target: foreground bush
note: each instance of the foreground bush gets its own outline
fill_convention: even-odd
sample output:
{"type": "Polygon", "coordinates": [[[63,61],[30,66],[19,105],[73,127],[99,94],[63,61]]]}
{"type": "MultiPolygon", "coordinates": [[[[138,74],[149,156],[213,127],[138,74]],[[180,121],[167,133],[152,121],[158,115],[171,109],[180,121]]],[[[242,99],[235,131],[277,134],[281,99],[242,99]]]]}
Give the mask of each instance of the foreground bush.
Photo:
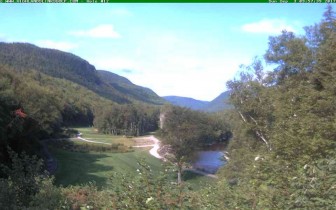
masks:
{"type": "Polygon", "coordinates": [[[6,209],[10,210],[15,209],[61,209],[63,201],[63,196],[60,189],[53,185],[53,178],[49,177],[47,173],[43,169],[43,162],[35,156],[31,157],[24,153],[20,154],[20,155],[8,148],[8,152],[10,156],[11,162],[10,166],[1,165],[1,171],[7,176],[4,178],[0,178],[0,203],[1,209],[6,209]]]}
{"type": "Polygon", "coordinates": [[[192,197],[186,184],[177,184],[168,176],[171,172],[168,167],[158,175],[154,176],[150,167],[143,163],[139,163],[138,174],[134,177],[130,177],[123,174],[115,174],[111,178],[114,187],[106,189],[100,189],[93,183],[79,186],[59,187],[53,185],[53,178],[47,175],[47,173],[42,171],[43,162],[35,157],[31,157],[25,154],[19,155],[9,149],[12,163],[12,166],[2,166],[2,170],[8,177],[0,179],[0,203],[1,209],[94,209],[190,209],[194,209],[191,203],[192,197]]]}

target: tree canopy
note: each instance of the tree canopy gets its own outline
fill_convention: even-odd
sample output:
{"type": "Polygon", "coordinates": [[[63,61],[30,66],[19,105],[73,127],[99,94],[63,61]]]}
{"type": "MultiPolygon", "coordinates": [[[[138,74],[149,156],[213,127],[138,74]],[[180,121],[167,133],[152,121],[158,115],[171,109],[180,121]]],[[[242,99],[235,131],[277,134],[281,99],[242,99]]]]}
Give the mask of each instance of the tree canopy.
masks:
{"type": "Polygon", "coordinates": [[[221,203],[225,209],[241,208],[246,209],[335,209],[336,188],[334,184],[336,180],[335,172],[336,126],[336,87],[336,67],[335,63],[336,47],[336,17],[329,4],[321,22],[312,26],[305,27],[306,32],[305,36],[298,36],[291,32],[283,31],[280,35],[269,37],[269,46],[263,59],[255,59],[251,65],[242,67],[240,78],[229,82],[228,87],[231,91],[231,102],[236,108],[232,115],[233,139],[230,143],[228,149],[230,160],[221,172],[223,177],[222,185],[218,187],[216,193],[221,194],[226,202],[221,203]],[[275,65],[274,69],[266,72],[263,63],[275,65]]]}

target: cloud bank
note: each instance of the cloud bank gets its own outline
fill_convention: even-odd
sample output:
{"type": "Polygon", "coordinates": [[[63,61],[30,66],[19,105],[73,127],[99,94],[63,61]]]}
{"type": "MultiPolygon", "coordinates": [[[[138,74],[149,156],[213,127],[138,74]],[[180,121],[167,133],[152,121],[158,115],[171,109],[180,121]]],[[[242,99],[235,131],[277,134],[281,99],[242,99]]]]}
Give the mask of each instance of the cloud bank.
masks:
{"type": "Polygon", "coordinates": [[[246,32],[252,33],[265,34],[279,34],[283,30],[294,32],[296,32],[296,31],[293,26],[292,26],[285,21],[281,19],[264,19],[257,22],[249,23],[242,26],[241,29],[246,32]]]}
{"type": "Polygon", "coordinates": [[[99,25],[91,29],[85,30],[78,30],[69,32],[69,34],[76,36],[82,37],[99,38],[113,38],[111,39],[119,38],[121,37],[119,33],[115,31],[113,25],[109,24],[102,24],[104,25],[99,25]]]}

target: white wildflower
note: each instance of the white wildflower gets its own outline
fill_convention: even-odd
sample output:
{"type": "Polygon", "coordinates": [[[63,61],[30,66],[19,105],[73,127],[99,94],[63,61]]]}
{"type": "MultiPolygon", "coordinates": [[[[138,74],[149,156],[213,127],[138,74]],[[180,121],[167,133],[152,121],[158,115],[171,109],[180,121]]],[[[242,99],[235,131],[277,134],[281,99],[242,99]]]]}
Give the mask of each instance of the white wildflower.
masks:
{"type": "Polygon", "coordinates": [[[149,197],[151,198],[147,198],[146,203],[147,204],[154,199],[152,198],[154,197],[149,197]]]}

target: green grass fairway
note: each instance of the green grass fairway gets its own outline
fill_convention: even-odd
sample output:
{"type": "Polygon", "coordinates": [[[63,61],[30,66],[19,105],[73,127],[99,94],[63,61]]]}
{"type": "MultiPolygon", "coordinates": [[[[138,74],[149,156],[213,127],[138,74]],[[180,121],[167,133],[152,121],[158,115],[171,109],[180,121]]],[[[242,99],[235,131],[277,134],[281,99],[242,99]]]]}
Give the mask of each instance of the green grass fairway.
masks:
{"type": "Polygon", "coordinates": [[[95,141],[107,143],[116,143],[114,144],[120,143],[125,145],[126,146],[132,146],[133,144],[133,142],[131,138],[129,138],[122,136],[117,136],[102,134],[98,133],[93,127],[84,127],[86,128],[81,127],[79,128],[73,128],[75,129],[82,133],[82,138],[86,138],[84,139],[95,141]]]}
{"type": "Polygon", "coordinates": [[[92,152],[86,153],[72,152],[59,149],[52,151],[58,161],[58,168],[55,175],[56,179],[56,184],[65,186],[83,184],[94,181],[99,186],[104,186],[109,184],[108,180],[114,172],[126,175],[135,175],[136,171],[139,167],[137,163],[139,160],[143,159],[145,163],[151,166],[153,172],[161,170],[161,161],[149,155],[148,150],[144,149],[138,149],[134,152],[122,153],[104,153],[92,152]]]}
{"type": "MultiPolygon", "coordinates": [[[[162,170],[162,161],[148,154],[151,147],[145,148],[135,148],[134,152],[119,153],[103,152],[88,152],[84,153],[80,152],[76,152],[60,149],[51,149],[52,153],[58,161],[58,167],[55,176],[56,180],[55,181],[57,185],[62,185],[64,186],[86,184],[90,182],[95,182],[100,187],[108,187],[110,184],[109,178],[115,173],[122,174],[128,176],[136,176],[138,167],[138,161],[142,160],[151,167],[154,174],[162,170]]],[[[90,140],[108,143],[120,143],[131,147],[135,142],[130,138],[101,134],[97,133],[93,128],[74,128],[81,133],[83,138],[90,140]]],[[[209,183],[214,183],[213,179],[189,172],[185,172],[183,177],[194,189],[198,189],[209,183]]],[[[83,142],[76,140],[76,144],[82,144],[83,142]]],[[[172,179],[175,180],[176,174],[172,174],[172,179]]],[[[91,143],[85,142],[85,144],[95,144],[91,143]]]]}
{"type": "MultiPolygon", "coordinates": [[[[115,173],[132,176],[137,175],[136,171],[139,167],[137,163],[141,159],[150,166],[154,174],[162,169],[161,161],[153,157],[149,154],[148,149],[137,149],[133,152],[123,153],[104,153],[92,152],[86,153],[72,152],[59,149],[51,151],[58,160],[58,168],[55,175],[57,185],[62,185],[64,186],[86,184],[90,182],[95,182],[100,187],[109,187],[110,183],[109,178],[115,173]]],[[[200,189],[208,184],[213,184],[217,180],[190,172],[183,172],[183,179],[188,183],[189,183],[194,190],[200,189]]],[[[176,174],[172,174],[172,180],[176,180],[176,174]]]]}

